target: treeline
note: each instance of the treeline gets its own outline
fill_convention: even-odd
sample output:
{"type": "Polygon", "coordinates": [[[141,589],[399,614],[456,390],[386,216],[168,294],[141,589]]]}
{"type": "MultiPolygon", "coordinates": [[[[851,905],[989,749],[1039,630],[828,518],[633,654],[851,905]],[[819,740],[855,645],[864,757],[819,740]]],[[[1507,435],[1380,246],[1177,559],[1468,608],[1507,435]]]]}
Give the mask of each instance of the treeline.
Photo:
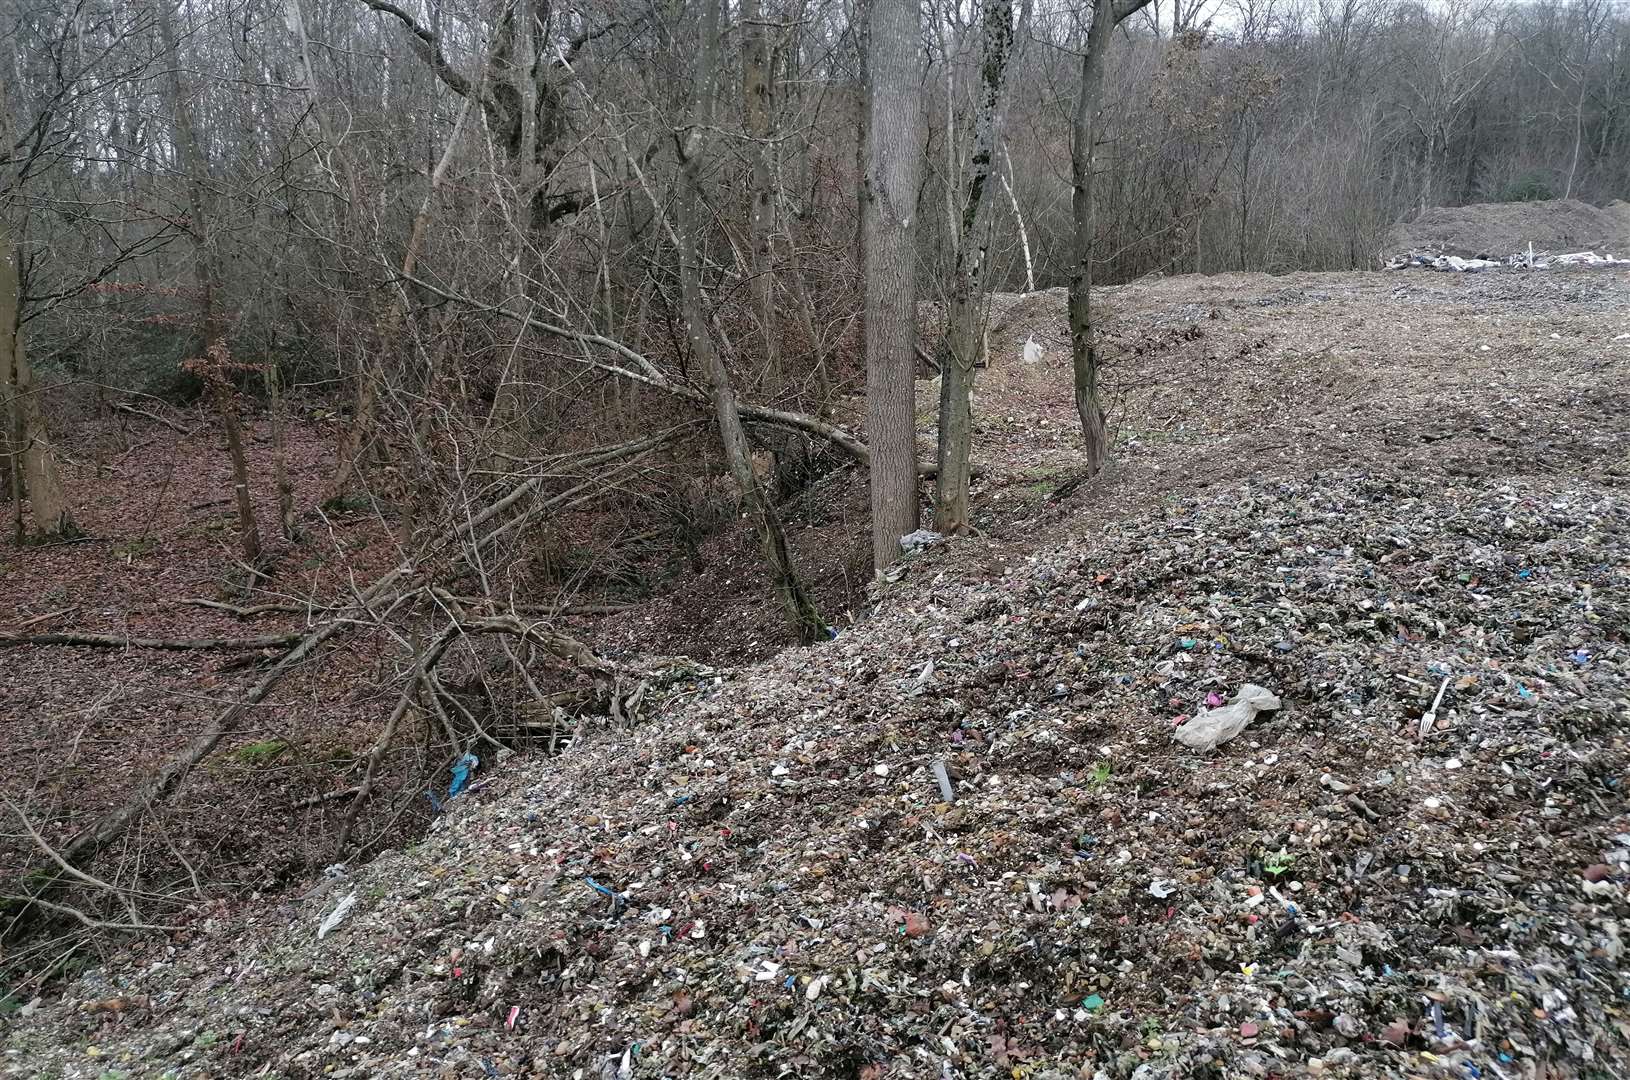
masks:
{"type": "MultiPolygon", "coordinates": [[[[670,348],[679,290],[669,271],[676,154],[695,57],[694,12],[607,0],[568,10],[544,2],[459,9],[358,0],[212,0],[175,13],[183,93],[192,107],[215,221],[209,226],[235,353],[294,365],[307,380],[377,357],[377,308],[400,283],[403,255],[456,292],[489,303],[523,288],[549,310],[656,349],[670,348]]],[[[1630,18],[1607,0],[1522,4],[1280,0],[1215,4],[1161,1],[1120,25],[1098,144],[1097,280],[1108,282],[1156,272],[1370,267],[1390,224],[1424,205],[1553,197],[1604,200],[1630,192],[1630,18]]],[[[186,167],[166,91],[155,6],[4,0],[6,216],[22,258],[23,312],[42,368],[100,382],[163,390],[191,346],[174,331],[192,309],[186,167]]],[[[770,268],[781,319],[755,373],[804,396],[825,393],[854,349],[866,73],[861,14],[853,0],[747,0],[724,13],[714,115],[721,131],[703,175],[709,227],[701,242],[712,273],[730,277],[750,265],[770,268]]],[[[1086,19],[1078,7],[1040,5],[1014,44],[1009,115],[997,167],[993,286],[1060,285],[1067,276],[1070,217],[1069,113],[1086,19]]],[[[975,9],[931,2],[924,18],[924,170],[918,209],[919,280],[932,296],[949,271],[984,41],[975,9]]],[[[452,311],[416,296],[418,346],[434,354],[481,355],[452,311]]],[[[751,287],[722,291],[720,317],[750,316],[751,287]]]]}

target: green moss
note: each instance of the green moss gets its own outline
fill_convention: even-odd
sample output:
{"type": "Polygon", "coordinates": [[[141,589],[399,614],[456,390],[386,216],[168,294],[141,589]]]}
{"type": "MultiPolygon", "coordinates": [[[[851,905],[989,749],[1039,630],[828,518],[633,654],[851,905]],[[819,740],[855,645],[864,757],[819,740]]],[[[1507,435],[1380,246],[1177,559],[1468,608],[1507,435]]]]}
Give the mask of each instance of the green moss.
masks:
{"type": "Polygon", "coordinates": [[[230,752],[229,757],[238,762],[251,767],[263,767],[271,763],[290,749],[290,744],[281,738],[252,742],[230,752]]]}

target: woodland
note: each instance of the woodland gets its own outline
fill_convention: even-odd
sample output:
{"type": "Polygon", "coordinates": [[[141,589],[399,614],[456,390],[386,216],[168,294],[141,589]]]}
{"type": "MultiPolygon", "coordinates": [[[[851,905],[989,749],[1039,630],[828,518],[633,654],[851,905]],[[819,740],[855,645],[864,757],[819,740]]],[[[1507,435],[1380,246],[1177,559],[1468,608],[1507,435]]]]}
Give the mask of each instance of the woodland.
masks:
{"type": "Polygon", "coordinates": [[[1602,204],[1630,193],[1630,12],[1612,0],[1384,2],[1380,0],[922,0],[465,0],[0,0],[0,359],[5,375],[0,481],[8,515],[0,676],[45,686],[8,723],[17,753],[123,723],[95,694],[75,695],[74,673],[179,656],[136,744],[64,775],[48,750],[6,790],[0,838],[0,964],[40,981],[105,933],[163,928],[198,906],[282,885],[395,845],[427,823],[482,757],[563,750],[582,718],[633,725],[649,700],[708,679],[695,654],[740,628],[695,623],[614,650],[591,642],[585,619],[622,614],[681,579],[706,587],[705,545],[726,534],[743,541],[730,570],[772,599],[765,646],[828,641],[913,534],[978,532],[976,378],[993,359],[991,295],[1066,291],[1076,484],[1113,467],[1118,435],[1101,399],[1100,287],[1168,275],[1377,269],[1394,225],[1434,206],[1564,199],[1602,204]],[[289,752],[288,717],[269,738],[259,717],[295,684],[304,700],[348,714],[319,771],[274,783],[300,824],[255,851],[258,872],[203,819],[231,820],[239,772],[289,752]],[[49,582],[51,558],[95,544],[147,574],[149,617],[135,621],[98,608],[96,583],[49,582]],[[842,474],[866,488],[846,549],[813,560],[786,523],[824,478],[842,474]],[[191,548],[155,553],[151,536],[175,489],[213,509],[217,525],[191,548]],[[119,535],[86,527],[83,492],[133,469],[119,535]],[[181,824],[166,806],[200,783],[217,792],[181,824]],[[191,550],[200,560],[183,592],[166,583],[191,550]],[[150,448],[179,434],[188,456],[150,448]]]}

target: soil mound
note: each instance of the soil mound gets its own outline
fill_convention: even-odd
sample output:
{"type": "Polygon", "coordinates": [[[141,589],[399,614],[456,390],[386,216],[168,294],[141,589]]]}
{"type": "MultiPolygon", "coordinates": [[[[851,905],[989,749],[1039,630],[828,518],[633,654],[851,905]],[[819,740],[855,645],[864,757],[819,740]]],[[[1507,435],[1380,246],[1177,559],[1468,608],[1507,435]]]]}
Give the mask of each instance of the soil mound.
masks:
{"type": "Polygon", "coordinates": [[[1395,226],[1389,240],[1392,251],[1428,250],[1466,258],[1502,258],[1532,246],[1535,250],[1556,252],[1588,250],[1616,254],[1630,252],[1630,204],[1619,200],[1601,209],[1577,200],[1552,200],[1544,201],[1429,208],[1415,220],[1395,226]]]}

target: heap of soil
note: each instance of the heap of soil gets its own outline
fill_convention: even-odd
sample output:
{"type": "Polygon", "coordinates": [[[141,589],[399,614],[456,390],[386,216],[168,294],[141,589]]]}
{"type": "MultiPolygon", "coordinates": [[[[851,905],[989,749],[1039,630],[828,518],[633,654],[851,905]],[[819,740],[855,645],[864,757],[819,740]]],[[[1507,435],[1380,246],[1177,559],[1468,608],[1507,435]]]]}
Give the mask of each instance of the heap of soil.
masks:
{"type": "Polygon", "coordinates": [[[1630,203],[1619,200],[1600,208],[1575,199],[1430,208],[1413,221],[1396,225],[1388,239],[1391,251],[1430,250],[1466,258],[1503,258],[1532,246],[1537,251],[1566,252],[1588,250],[1617,255],[1630,253],[1630,203]]]}

